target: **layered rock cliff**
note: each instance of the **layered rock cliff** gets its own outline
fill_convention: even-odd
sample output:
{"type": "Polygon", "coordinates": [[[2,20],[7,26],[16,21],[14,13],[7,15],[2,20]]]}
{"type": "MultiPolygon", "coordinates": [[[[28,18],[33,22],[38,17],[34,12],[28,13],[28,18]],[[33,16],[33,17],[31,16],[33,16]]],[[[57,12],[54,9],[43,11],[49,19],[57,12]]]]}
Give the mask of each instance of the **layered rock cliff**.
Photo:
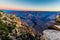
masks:
{"type": "Polygon", "coordinates": [[[16,17],[16,15],[8,14],[4,13],[6,12],[0,11],[0,40],[40,40],[40,35],[41,37],[40,33],[37,33],[33,28],[29,27],[26,25],[25,24],[25,23],[21,21],[19,17],[16,17]]]}

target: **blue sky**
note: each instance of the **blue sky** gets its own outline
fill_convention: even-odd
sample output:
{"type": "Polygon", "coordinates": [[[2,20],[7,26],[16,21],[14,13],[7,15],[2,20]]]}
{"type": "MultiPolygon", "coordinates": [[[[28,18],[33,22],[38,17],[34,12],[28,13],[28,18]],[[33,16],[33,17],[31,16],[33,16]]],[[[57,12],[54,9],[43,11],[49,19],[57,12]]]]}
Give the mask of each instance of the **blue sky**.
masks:
{"type": "Polygon", "coordinates": [[[5,9],[6,8],[7,9],[11,8],[10,9],[14,8],[12,9],[23,10],[44,10],[42,9],[46,10],[45,9],[49,10],[52,9],[59,10],[60,10],[60,4],[60,0],[0,0],[0,3],[1,7],[0,8],[5,9]],[[50,9],[49,9],[49,8],[50,8],[50,9]],[[58,8],[59,8],[59,9],[58,9],[58,8]]]}

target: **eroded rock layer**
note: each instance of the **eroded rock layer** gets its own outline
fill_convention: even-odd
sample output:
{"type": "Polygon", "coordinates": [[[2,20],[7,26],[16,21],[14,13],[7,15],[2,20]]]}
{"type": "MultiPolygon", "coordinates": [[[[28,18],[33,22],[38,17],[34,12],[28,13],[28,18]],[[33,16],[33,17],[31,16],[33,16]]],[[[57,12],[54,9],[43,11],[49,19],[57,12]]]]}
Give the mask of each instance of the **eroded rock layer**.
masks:
{"type": "Polygon", "coordinates": [[[27,27],[29,26],[25,25],[25,23],[21,21],[19,17],[15,17],[17,16],[11,14],[7,14],[2,11],[0,11],[0,39],[3,40],[40,40],[40,37],[41,35],[35,31],[32,27],[27,27]]]}

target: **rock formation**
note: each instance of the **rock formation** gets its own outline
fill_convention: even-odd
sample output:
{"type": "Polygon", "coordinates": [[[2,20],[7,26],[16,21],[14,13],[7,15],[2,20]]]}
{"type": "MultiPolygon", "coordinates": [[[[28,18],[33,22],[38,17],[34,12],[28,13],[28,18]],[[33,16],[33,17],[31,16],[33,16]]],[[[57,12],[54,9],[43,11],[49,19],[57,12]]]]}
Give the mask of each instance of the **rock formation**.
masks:
{"type": "MultiPolygon", "coordinates": [[[[8,14],[2,11],[0,11],[0,40],[60,40],[60,14],[59,15],[58,14],[55,21],[55,25],[53,26],[48,27],[49,28],[44,30],[44,31],[42,31],[42,33],[37,32],[32,27],[30,27],[24,22],[20,19],[20,17],[16,17],[16,15],[13,15],[13,14],[8,14]],[[42,34],[42,35],[41,35],[42,34]]],[[[36,23],[40,25],[39,23],[41,23],[38,21],[39,23],[36,23]]],[[[38,27],[39,27],[39,26],[38,27]]],[[[43,28],[43,27],[42,27],[43,28]]],[[[41,29],[40,30],[41,30],[41,29]]],[[[43,30],[43,29],[42,29],[43,30]]]]}
{"type": "Polygon", "coordinates": [[[41,39],[42,40],[60,40],[60,31],[52,30],[46,30],[42,32],[44,33],[42,34],[44,34],[41,39]]]}
{"type": "Polygon", "coordinates": [[[26,25],[24,24],[26,23],[22,22],[20,18],[15,16],[16,15],[8,14],[4,13],[6,12],[0,11],[0,39],[3,40],[40,40],[40,35],[41,37],[40,33],[37,33],[33,28],[29,27],[26,25]]]}
{"type": "Polygon", "coordinates": [[[57,16],[55,22],[56,20],[56,24],[53,26],[48,27],[49,29],[43,31],[43,37],[42,35],[41,40],[60,40],[60,14],[58,15],[57,16]]]}
{"type": "Polygon", "coordinates": [[[53,26],[48,27],[49,29],[53,29],[58,30],[60,31],[60,14],[56,16],[55,25],[53,26]]]}

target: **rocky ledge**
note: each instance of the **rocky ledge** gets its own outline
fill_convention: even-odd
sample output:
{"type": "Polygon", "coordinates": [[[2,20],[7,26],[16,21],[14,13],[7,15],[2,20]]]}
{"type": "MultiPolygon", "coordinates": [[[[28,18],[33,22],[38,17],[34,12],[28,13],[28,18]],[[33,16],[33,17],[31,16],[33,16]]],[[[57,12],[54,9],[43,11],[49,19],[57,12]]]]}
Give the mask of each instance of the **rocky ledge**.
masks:
{"type": "Polygon", "coordinates": [[[41,40],[60,40],[60,31],[54,30],[47,30],[43,31],[43,37],[42,35],[41,40]]]}
{"type": "Polygon", "coordinates": [[[56,21],[56,22],[54,26],[49,26],[48,29],[47,29],[43,31],[43,35],[41,36],[41,40],[60,40],[60,13],[58,16],[57,14],[56,21]]]}

